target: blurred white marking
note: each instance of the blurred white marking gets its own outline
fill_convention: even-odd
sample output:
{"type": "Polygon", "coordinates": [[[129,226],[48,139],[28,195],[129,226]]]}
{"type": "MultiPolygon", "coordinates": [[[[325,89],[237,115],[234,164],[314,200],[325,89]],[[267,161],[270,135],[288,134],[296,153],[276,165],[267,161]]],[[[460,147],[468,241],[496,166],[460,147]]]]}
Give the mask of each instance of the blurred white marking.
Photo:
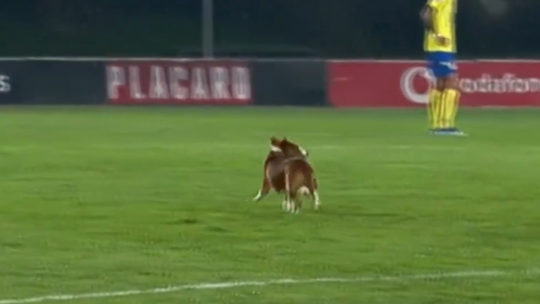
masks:
{"type": "Polygon", "coordinates": [[[77,294],[61,294],[15,299],[0,299],[0,304],[15,304],[38,303],[52,301],[70,301],[88,299],[98,299],[145,295],[168,294],[188,290],[206,290],[227,289],[243,287],[263,287],[273,285],[293,285],[306,284],[329,283],[348,283],[352,284],[357,283],[380,282],[396,282],[401,283],[416,280],[429,280],[433,281],[438,280],[452,279],[475,278],[516,277],[532,276],[536,276],[540,274],[540,269],[530,269],[523,271],[487,270],[479,271],[442,272],[423,274],[418,274],[387,276],[362,276],[354,278],[330,278],[296,279],[282,279],[262,281],[246,281],[215,283],[208,283],[192,284],[172,286],[149,289],[137,289],[122,291],[101,292],[77,294]]]}
{"type": "MultiPolygon", "coordinates": [[[[212,149],[232,150],[257,150],[262,146],[253,144],[231,143],[210,143],[190,144],[189,148],[182,144],[134,144],[130,143],[122,144],[112,144],[88,145],[84,145],[80,147],[73,146],[28,145],[12,145],[0,147],[0,151],[9,152],[16,152],[32,150],[45,151],[76,152],[82,150],[94,149],[99,150],[114,150],[137,149],[145,150],[152,149],[185,150],[202,150],[210,152],[216,152],[212,149]]],[[[309,145],[314,150],[372,150],[430,150],[463,151],[469,150],[469,148],[461,146],[427,145],[364,145],[360,143],[358,144],[330,145],[309,145]]],[[[539,146],[526,146],[524,147],[512,147],[507,150],[519,149],[517,150],[540,150],[539,146]]],[[[271,146],[270,151],[282,152],[279,148],[271,146]]]]}
{"type": "Polygon", "coordinates": [[[280,148],[275,146],[271,146],[270,151],[275,152],[282,152],[282,148],[281,150],[280,148]]]}
{"type": "Polygon", "coordinates": [[[308,187],[304,186],[300,187],[298,191],[301,195],[306,195],[304,196],[310,195],[310,191],[308,187]]]}

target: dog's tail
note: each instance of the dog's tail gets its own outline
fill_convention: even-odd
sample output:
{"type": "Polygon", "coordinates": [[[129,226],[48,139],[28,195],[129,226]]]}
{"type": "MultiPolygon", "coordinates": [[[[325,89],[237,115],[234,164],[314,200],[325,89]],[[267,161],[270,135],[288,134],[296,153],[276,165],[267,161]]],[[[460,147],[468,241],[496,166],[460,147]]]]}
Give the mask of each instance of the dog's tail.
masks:
{"type": "Polygon", "coordinates": [[[311,195],[311,193],[310,189],[306,186],[303,186],[299,188],[298,192],[303,195],[305,195],[303,196],[311,195]]]}

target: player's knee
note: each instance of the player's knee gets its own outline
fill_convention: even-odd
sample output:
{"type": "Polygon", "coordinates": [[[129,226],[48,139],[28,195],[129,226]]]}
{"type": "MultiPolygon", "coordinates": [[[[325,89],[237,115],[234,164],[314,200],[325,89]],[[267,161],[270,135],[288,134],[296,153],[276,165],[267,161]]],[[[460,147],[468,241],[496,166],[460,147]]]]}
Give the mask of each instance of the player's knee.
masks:
{"type": "Polygon", "coordinates": [[[452,74],[444,78],[443,83],[443,85],[444,89],[448,89],[459,90],[459,83],[458,78],[456,74],[452,74]]]}
{"type": "Polygon", "coordinates": [[[452,89],[459,91],[460,89],[459,85],[459,81],[456,77],[455,79],[453,79],[449,86],[452,89]]]}
{"type": "Polygon", "coordinates": [[[446,86],[445,81],[443,78],[437,78],[435,86],[438,91],[442,91],[445,90],[446,86]]]}

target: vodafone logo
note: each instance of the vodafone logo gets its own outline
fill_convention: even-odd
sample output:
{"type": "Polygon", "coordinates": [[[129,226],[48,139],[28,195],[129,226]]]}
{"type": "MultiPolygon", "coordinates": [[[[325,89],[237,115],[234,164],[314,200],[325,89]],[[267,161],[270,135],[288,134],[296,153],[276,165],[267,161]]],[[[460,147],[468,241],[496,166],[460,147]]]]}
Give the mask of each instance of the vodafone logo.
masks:
{"type": "Polygon", "coordinates": [[[433,83],[434,79],[427,68],[423,67],[413,67],[405,70],[402,75],[400,81],[400,86],[402,94],[410,101],[414,103],[422,104],[426,104],[428,100],[428,92],[433,83]]]}

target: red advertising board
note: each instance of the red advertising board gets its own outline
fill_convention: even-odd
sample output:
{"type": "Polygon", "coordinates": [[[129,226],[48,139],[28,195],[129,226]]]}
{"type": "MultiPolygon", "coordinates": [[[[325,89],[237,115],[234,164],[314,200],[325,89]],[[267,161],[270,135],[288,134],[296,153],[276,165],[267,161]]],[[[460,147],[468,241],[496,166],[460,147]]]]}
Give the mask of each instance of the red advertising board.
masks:
{"type": "Polygon", "coordinates": [[[173,105],[177,104],[194,105],[246,105],[252,103],[251,79],[249,66],[245,62],[237,61],[191,60],[127,60],[107,62],[106,75],[108,100],[109,104],[128,105],[149,105],[156,104],[173,105]]]}
{"type": "MultiPolygon", "coordinates": [[[[327,71],[329,102],[336,107],[410,107],[421,106],[427,102],[427,93],[433,79],[422,61],[391,61],[361,60],[359,61],[329,61],[327,71]]],[[[471,107],[533,107],[540,106],[540,61],[523,61],[501,60],[499,61],[464,61],[458,62],[459,74],[460,79],[459,83],[462,94],[460,105],[471,107]]]]}

